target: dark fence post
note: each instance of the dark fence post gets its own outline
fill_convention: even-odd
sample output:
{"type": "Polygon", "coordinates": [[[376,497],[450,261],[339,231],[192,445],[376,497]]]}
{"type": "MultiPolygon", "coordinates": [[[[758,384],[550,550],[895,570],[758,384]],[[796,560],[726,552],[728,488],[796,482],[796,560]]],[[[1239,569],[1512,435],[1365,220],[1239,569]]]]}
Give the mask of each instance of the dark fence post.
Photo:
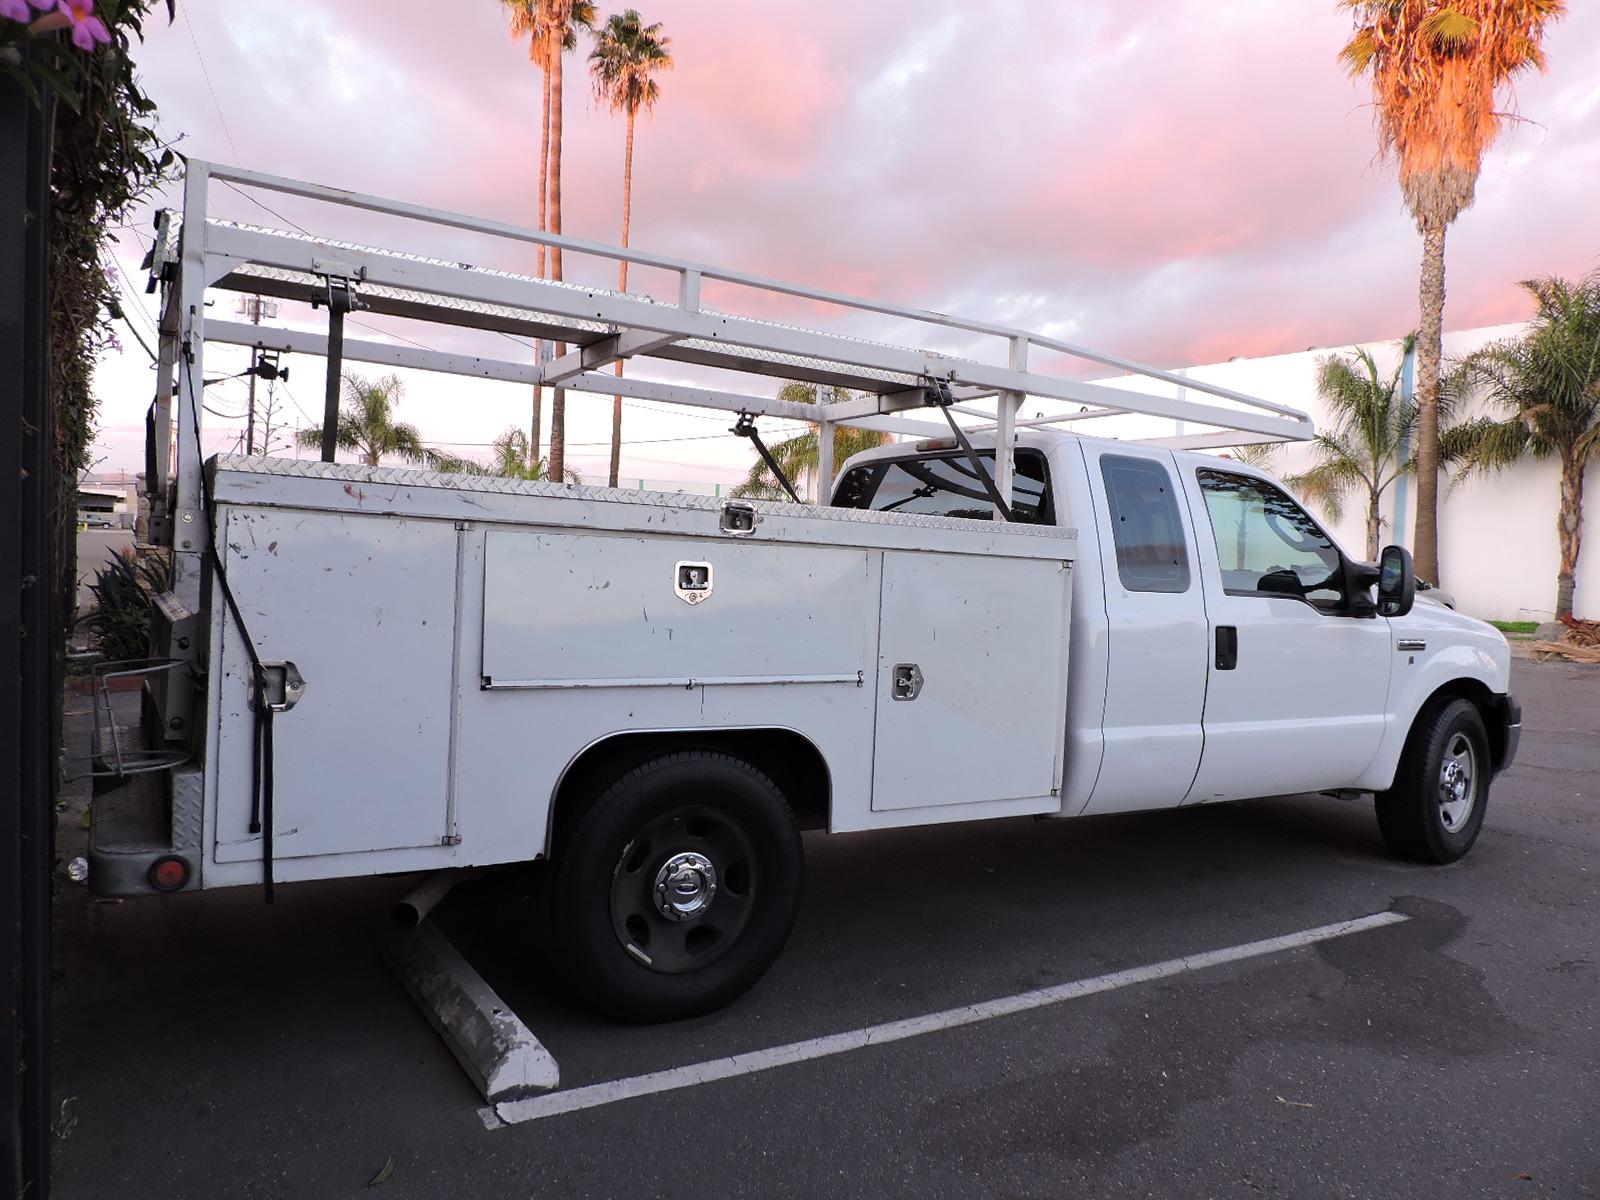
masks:
{"type": "Polygon", "coordinates": [[[48,365],[48,184],[51,155],[49,113],[29,100],[14,80],[0,75],[0,948],[0,1030],[8,1063],[0,1070],[4,1131],[0,1144],[0,1191],[34,1200],[47,1196],[49,1159],[48,1000],[51,895],[64,610],[60,584],[66,534],[57,473],[48,365]]]}

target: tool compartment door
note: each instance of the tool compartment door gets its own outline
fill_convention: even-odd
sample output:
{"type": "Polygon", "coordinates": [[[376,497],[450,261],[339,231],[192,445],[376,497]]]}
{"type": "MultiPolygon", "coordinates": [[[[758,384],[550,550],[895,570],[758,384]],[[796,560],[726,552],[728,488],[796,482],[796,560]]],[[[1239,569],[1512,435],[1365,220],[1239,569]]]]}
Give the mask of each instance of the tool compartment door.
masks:
{"type": "Polygon", "coordinates": [[[497,690],[818,684],[855,689],[864,682],[872,649],[873,620],[870,560],[865,550],[672,537],[491,529],[486,535],[482,667],[482,687],[497,690]]]}
{"type": "MultiPolygon", "coordinates": [[[[223,528],[226,570],[262,659],[294,662],[306,681],[303,699],[274,719],[274,856],[283,859],[440,845],[446,831],[458,540],[451,522],[296,510],[229,506],[223,528]]],[[[224,864],[261,858],[261,835],[250,831],[255,730],[250,700],[250,664],[235,625],[215,599],[212,619],[220,622],[218,772],[215,859],[224,864]]]]}
{"type": "Polygon", "coordinates": [[[1070,564],[1058,559],[890,552],[883,559],[872,807],[875,812],[1037,799],[1022,811],[1053,811],[1058,807],[1064,739],[1070,564]]]}

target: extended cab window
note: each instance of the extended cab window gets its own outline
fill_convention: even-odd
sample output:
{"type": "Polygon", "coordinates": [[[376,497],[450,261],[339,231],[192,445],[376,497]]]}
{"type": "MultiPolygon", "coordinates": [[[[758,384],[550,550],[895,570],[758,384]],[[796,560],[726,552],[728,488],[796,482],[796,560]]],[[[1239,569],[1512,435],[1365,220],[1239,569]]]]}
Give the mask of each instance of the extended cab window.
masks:
{"type": "Polygon", "coordinates": [[[1197,472],[1214,533],[1225,592],[1237,595],[1284,595],[1302,598],[1321,608],[1336,609],[1344,605],[1341,553],[1310,517],[1282,490],[1263,479],[1203,468],[1197,472]]]}
{"type": "MultiPolygon", "coordinates": [[[[986,520],[994,518],[994,506],[983,483],[964,454],[958,451],[862,464],[845,473],[836,488],[833,504],[838,507],[986,520]]],[[[1039,451],[1019,450],[1015,454],[1015,471],[1010,505],[1014,519],[1019,523],[1054,524],[1045,458],[1039,451]]],[[[993,479],[994,452],[981,450],[978,455],[993,479]]]]}
{"type": "Polygon", "coordinates": [[[1130,591],[1182,593],[1188,590],[1190,581],[1186,544],[1170,473],[1160,462],[1149,459],[1107,454],[1101,457],[1101,470],[1106,492],[1119,576],[1124,588],[1130,591]]]}

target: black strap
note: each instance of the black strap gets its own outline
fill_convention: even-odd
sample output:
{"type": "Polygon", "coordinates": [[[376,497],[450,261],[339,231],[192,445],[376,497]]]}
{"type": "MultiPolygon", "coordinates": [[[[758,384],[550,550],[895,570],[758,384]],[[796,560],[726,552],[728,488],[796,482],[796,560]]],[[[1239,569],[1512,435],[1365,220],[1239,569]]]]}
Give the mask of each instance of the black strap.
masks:
{"type": "Polygon", "coordinates": [[[203,509],[207,524],[207,556],[227,607],[250,661],[255,694],[253,709],[255,722],[252,759],[252,805],[249,832],[262,834],[263,842],[263,879],[264,903],[274,903],[273,870],[273,751],[272,728],[273,711],[269,704],[266,673],[229,582],[217,547],[214,502],[201,448],[198,409],[201,400],[195,393],[192,374],[193,358],[192,348],[186,339],[183,348],[184,356],[183,382],[188,390],[191,403],[190,413],[197,455],[200,459],[200,477],[203,509]]]}
{"type": "Polygon", "coordinates": [[[939,408],[945,417],[957,441],[991,500],[1007,523],[1015,520],[1007,502],[1001,495],[992,477],[949,410],[955,399],[944,380],[930,375],[926,379],[926,404],[939,408]]]}
{"type": "Polygon", "coordinates": [[[264,694],[258,692],[257,723],[262,749],[262,785],[260,791],[264,903],[273,904],[274,818],[274,754],[273,735],[275,711],[265,700],[264,694]]]}
{"type": "Polygon", "coordinates": [[[802,503],[795,489],[770,452],[758,432],[752,415],[747,412],[742,412],[731,432],[751,440],[767,467],[796,504],[802,503]]]}

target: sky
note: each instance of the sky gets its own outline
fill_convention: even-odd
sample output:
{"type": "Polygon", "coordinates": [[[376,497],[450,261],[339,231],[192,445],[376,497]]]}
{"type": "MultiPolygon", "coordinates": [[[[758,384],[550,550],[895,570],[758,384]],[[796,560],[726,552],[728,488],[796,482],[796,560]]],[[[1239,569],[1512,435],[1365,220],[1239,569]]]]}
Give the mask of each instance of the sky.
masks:
{"type": "MultiPolygon", "coordinates": [[[[1028,329],[1166,368],[1397,337],[1415,326],[1419,241],[1388,165],[1378,161],[1367,92],[1335,62],[1349,23],[1330,0],[1077,0],[1073,3],[805,0],[650,0],[642,16],[662,23],[676,61],[654,113],[640,119],[634,160],[633,247],[1028,329]]],[[[540,80],[496,0],[179,1],[175,24],[154,13],[136,61],[166,137],[189,155],[531,226],[536,216],[540,80]]],[[[1449,231],[1446,327],[1457,330],[1520,320],[1529,308],[1515,281],[1542,274],[1576,275],[1600,265],[1600,6],[1579,1],[1546,38],[1549,72],[1518,81],[1515,120],[1486,159],[1476,204],[1449,231]]],[[[584,43],[567,64],[564,183],[566,233],[609,243],[619,240],[624,123],[589,97],[584,43]]],[[[629,403],[623,476],[654,481],[727,482],[741,477],[751,455],[720,415],[680,414],[629,403]]],[[[401,414],[442,447],[469,454],[528,413],[528,389],[408,373],[401,414]]],[[[139,469],[153,374],[127,329],[97,369],[99,470],[139,469]]],[[[610,398],[572,396],[568,455],[588,481],[604,481],[610,398]]],[[[131,318],[148,337],[154,307],[138,270],[150,214],[131,212],[116,252],[131,318]]],[[[321,409],[322,361],[300,358],[278,403],[290,420],[304,424],[321,409]]],[[[213,388],[206,448],[231,446],[242,424],[243,383],[213,388]]],[[[292,210],[321,235],[376,238],[391,230],[323,226],[327,213],[292,210]]],[[[221,215],[276,224],[241,198],[225,197],[221,215]]],[[[445,348],[452,338],[389,324],[386,331],[445,348]]],[[[207,376],[242,368],[221,350],[207,363],[207,376]]],[[[279,322],[315,328],[311,313],[287,306],[279,322]]],[[[453,258],[457,246],[404,246],[453,258]]],[[[532,356],[505,342],[501,357],[532,356]]]]}

